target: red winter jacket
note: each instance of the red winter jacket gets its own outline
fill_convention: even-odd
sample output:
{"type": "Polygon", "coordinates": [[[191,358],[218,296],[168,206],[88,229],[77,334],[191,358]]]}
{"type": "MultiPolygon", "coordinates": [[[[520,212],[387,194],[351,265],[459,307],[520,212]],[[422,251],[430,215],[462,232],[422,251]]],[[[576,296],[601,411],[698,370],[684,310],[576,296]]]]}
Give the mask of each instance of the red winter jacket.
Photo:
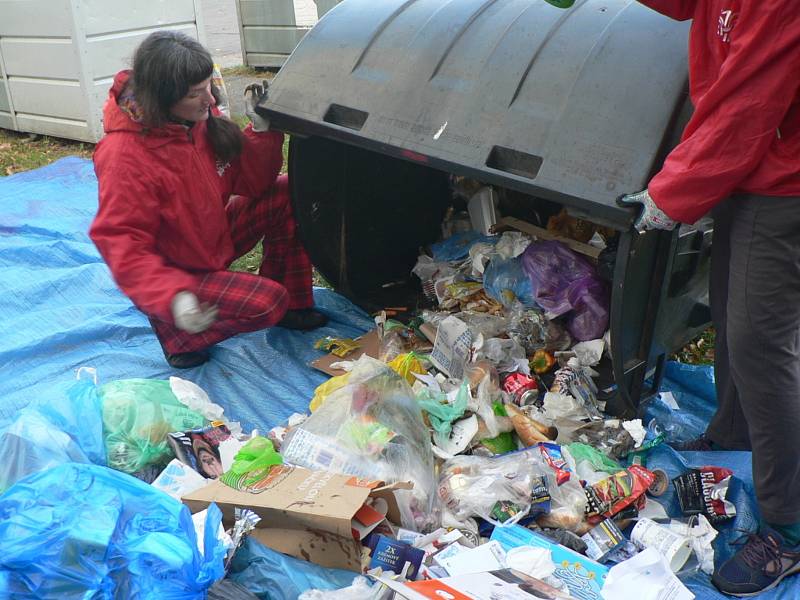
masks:
{"type": "Polygon", "coordinates": [[[197,290],[200,274],[226,269],[235,257],[224,206],[232,194],[254,197],[261,195],[274,183],[282,165],[283,134],[276,132],[255,133],[249,125],[244,133],[245,143],[241,156],[229,165],[218,165],[207,135],[207,121],[198,122],[192,127],[174,124],[147,131],[118,106],[117,99],[128,83],[130,71],[117,73],[104,109],[104,127],[106,134],[94,152],[94,165],[99,184],[99,208],[89,233],[118,285],[140,310],[167,322],[173,321],[170,309],[171,300],[177,292],[197,290]]]}
{"type": "Polygon", "coordinates": [[[670,17],[680,20],[693,19],[690,37],[690,92],[695,111],[678,145],[667,158],[662,170],[653,178],[648,188],[657,205],[673,219],[688,223],[694,222],[733,192],[744,192],[773,196],[800,196],[800,3],[795,0],[639,0],[644,4],[670,17]]]}

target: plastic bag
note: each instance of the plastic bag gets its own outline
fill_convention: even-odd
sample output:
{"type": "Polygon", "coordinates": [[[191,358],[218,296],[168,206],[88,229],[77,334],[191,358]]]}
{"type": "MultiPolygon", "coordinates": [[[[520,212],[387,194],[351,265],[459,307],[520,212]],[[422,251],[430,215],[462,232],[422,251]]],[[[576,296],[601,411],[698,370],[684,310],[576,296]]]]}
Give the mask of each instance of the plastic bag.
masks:
{"type": "Polygon", "coordinates": [[[331,591],[316,590],[310,590],[303,593],[297,600],[382,600],[391,596],[393,592],[387,587],[379,583],[372,585],[368,579],[364,577],[357,577],[349,587],[331,591]]]}
{"type": "Polygon", "coordinates": [[[212,402],[206,392],[198,385],[190,381],[173,376],[169,378],[170,388],[173,393],[182,404],[191,410],[202,415],[207,421],[220,421],[226,425],[234,437],[238,437],[243,434],[241,426],[239,422],[233,422],[226,419],[223,407],[212,402]]]}
{"type": "Polygon", "coordinates": [[[0,493],[27,475],[69,462],[105,465],[106,461],[103,439],[103,428],[100,405],[94,383],[88,380],[81,380],[71,385],[61,402],[35,402],[23,409],[9,426],[0,432],[0,493]]]}
{"type": "Polygon", "coordinates": [[[230,487],[240,490],[247,490],[254,484],[263,480],[265,476],[273,466],[283,464],[283,457],[275,450],[272,442],[268,439],[260,436],[256,436],[247,442],[238,452],[230,469],[221,476],[220,480],[230,487]]]}
{"type": "Polygon", "coordinates": [[[584,425],[574,431],[574,440],[591,446],[596,450],[615,460],[621,459],[627,456],[630,451],[634,449],[635,442],[629,432],[622,427],[622,422],[616,419],[608,419],[604,421],[594,421],[584,425]]]}
{"type": "Polygon", "coordinates": [[[258,596],[252,593],[243,586],[227,579],[224,579],[214,584],[209,591],[207,600],[259,600],[258,596]]]}
{"type": "Polygon", "coordinates": [[[499,385],[499,378],[497,372],[489,361],[481,360],[467,365],[466,375],[470,383],[471,393],[468,404],[468,410],[480,418],[478,435],[479,439],[488,438],[494,438],[503,433],[514,431],[513,424],[504,411],[497,411],[496,407],[502,406],[503,397],[499,385]]]}
{"type": "Polygon", "coordinates": [[[567,329],[574,338],[580,341],[590,340],[602,337],[608,325],[609,315],[609,299],[605,283],[597,276],[595,268],[587,261],[558,241],[540,241],[530,244],[522,256],[522,265],[531,280],[534,300],[545,310],[550,318],[567,315],[567,329]]]}
{"type": "Polygon", "coordinates": [[[223,575],[224,545],[215,537],[221,522],[221,512],[213,503],[208,509],[204,541],[204,556],[200,555],[189,509],[165,494],[129,476],[104,467],[89,465],[68,464],[35,474],[17,483],[0,498],[0,598],[51,600],[70,597],[99,599],[126,598],[157,598],[171,600],[201,600],[210,586],[223,575]]]}
{"type": "MultiPolygon", "coordinates": [[[[613,474],[618,472],[624,468],[618,463],[597,450],[593,447],[579,442],[575,442],[566,446],[570,456],[573,458],[579,470],[587,468],[594,472],[599,472],[607,474],[613,474]],[[581,467],[581,463],[586,463],[586,466],[581,467]]],[[[580,477],[591,484],[596,481],[590,481],[585,477],[580,477]]]]}
{"type": "Polygon", "coordinates": [[[329,395],[347,385],[350,375],[350,371],[341,375],[334,376],[321,384],[315,389],[313,397],[309,405],[309,409],[311,412],[315,412],[329,395]]]}
{"type": "Polygon", "coordinates": [[[174,456],[167,440],[167,433],[198,428],[208,424],[203,416],[183,405],[172,392],[169,381],[146,379],[128,379],[111,382],[100,387],[98,392],[102,407],[105,441],[108,457],[108,466],[127,473],[135,473],[149,465],[166,465],[174,456]]]}
{"type": "Polygon", "coordinates": [[[417,400],[421,409],[427,413],[428,420],[434,431],[434,441],[439,446],[444,446],[447,442],[451,433],[453,423],[462,417],[467,408],[469,400],[469,385],[465,380],[459,388],[453,403],[447,403],[447,395],[442,392],[436,392],[428,388],[422,389],[417,395],[417,400]]]}
{"type": "Polygon", "coordinates": [[[486,268],[483,277],[484,288],[489,296],[507,308],[519,303],[526,307],[531,308],[536,306],[531,281],[522,266],[521,258],[504,259],[499,256],[493,256],[486,268]]]}
{"type": "Polygon", "coordinates": [[[499,238],[492,236],[485,236],[473,230],[457,233],[442,241],[431,245],[430,249],[433,256],[434,261],[439,262],[445,261],[445,262],[462,260],[468,257],[470,248],[473,244],[481,242],[490,243],[495,243],[499,238]]]}
{"type": "Polygon", "coordinates": [[[427,372],[422,363],[419,355],[413,352],[400,354],[388,363],[388,366],[394,370],[399,375],[405,379],[409,385],[413,385],[417,380],[414,374],[425,374],[427,372]]]}
{"type": "Polygon", "coordinates": [[[410,386],[387,365],[363,355],[356,363],[348,385],[331,394],[318,410],[299,426],[288,433],[281,449],[286,462],[312,469],[327,470],[390,483],[410,481],[414,483],[414,489],[396,491],[405,528],[417,530],[434,526],[433,501],[435,494],[435,482],[430,438],[419,407],[410,386]]]}
{"type": "Polygon", "coordinates": [[[437,489],[439,498],[457,520],[462,521],[476,516],[496,525],[510,525],[518,522],[530,513],[535,506],[541,512],[550,512],[548,470],[536,450],[529,450],[488,458],[473,456],[458,456],[446,462],[443,466],[437,489]]]}
{"type": "Polygon", "coordinates": [[[527,355],[531,355],[537,350],[542,349],[547,345],[548,333],[547,322],[541,310],[533,309],[527,309],[521,304],[517,303],[509,309],[510,319],[507,329],[508,337],[523,347],[527,355]]]}
{"type": "Polygon", "coordinates": [[[324,568],[315,564],[279,553],[263,545],[252,538],[246,538],[242,546],[232,559],[228,578],[244,587],[263,600],[296,600],[301,593],[311,589],[332,590],[346,587],[352,583],[357,574],[346,570],[324,568]]]}
{"type": "Polygon", "coordinates": [[[529,375],[530,371],[529,363],[525,349],[518,343],[512,339],[490,338],[482,341],[478,339],[473,345],[476,349],[474,355],[473,360],[477,361],[482,359],[486,359],[495,366],[497,371],[501,373],[516,372],[520,372],[529,375]]]}

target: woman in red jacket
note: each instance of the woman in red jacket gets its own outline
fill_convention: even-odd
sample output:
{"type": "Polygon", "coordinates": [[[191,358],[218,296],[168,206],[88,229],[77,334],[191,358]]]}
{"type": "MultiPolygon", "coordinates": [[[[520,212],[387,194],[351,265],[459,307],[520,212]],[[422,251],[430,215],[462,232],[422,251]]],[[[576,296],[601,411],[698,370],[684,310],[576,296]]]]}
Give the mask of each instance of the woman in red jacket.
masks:
{"type": "Polygon", "coordinates": [[[307,330],[325,324],[326,317],[313,309],[311,264],[298,239],[290,203],[287,176],[281,176],[283,133],[268,131],[268,123],[253,110],[267,92],[260,85],[247,88],[247,112],[252,122],[243,132],[217,110],[212,80],[213,62],[207,50],[185,34],[163,31],[150,34],[135,52],[133,70],[117,73],[104,110],[105,136],[98,145],[93,158],[99,185],[99,209],[89,233],[122,290],[149,318],[170,365],[176,368],[194,367],[208,360],[211,345],[240,333],[276,326],[307,330]],[[263,237],[264,258],[258,275],[227,271],[232,261],[251,250],[263,237]]]}

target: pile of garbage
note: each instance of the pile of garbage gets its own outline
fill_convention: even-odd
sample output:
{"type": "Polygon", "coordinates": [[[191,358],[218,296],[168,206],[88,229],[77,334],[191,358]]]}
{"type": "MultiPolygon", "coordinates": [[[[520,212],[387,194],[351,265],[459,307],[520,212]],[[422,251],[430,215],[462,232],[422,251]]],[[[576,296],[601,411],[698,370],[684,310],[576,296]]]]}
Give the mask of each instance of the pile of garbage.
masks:
{"type": "Polygon", "coordinates": [[[607,416],[597,375],[608,354],[609,290],[597,267],[597,255],[611,240],[603,229],[563,217],[559,225],[582,228],[583,245],[599,251],[582,255],[566,240],[535,238],[517,230],[487,236],[474,231],[457,231],[419,257],[414,269],[429,305],[413,314],[399,306],[378,313],[375,330],[359,339],[319,339],[316,345],[330,353],[325,370],[334,375],[316,389],[307,414],[297,414],[267,432],[244,432],[199,386],[185,380],[128,379],[97,385],[95,373],[81,373],[60,404],[34,402],[0,431],[0,451],[7,459],[0,467],[0,596],[51,598],[75,593],[84,597],[245,598],[342,600],[437,597],[622,599],[634,596],[692,598],[678,577],[713,570],[715,526],[735,516],[727,494],[732,471],[710,465],[675,476],[647,467],[648,453],[665,440],[658,424],[607,416]],[[683,515],[672,520],[656,499],[673,488],[683,515]]]}
{"type": "MultiPolygon", "coordinates": [[[[664,470],[646,468],[648,452],[665,440],[655,422],[625,421],[605,415],[595,369],[607,358],[609,294],[594,262],[556,239],[537,240],[515,230],[487,237],[472,231],[456,233],[419,257],[415,270],[432,307],[407,316],[399,306],[376,316],[377,351],[358,356],[359,340],[323,339],[318,344],[340,358],[328,366],[342,371],[317,389],[308,415],[298,415],[268,434],[287,462],[312,471],[350,475],[384,485],[412,484],[409,489],[393,489],[398,510],[364,537],[361,570],[385,587],[361,593],[358,581],[348,595],[319,598],[372,598],[391,590],[410,598],[415,590],[454,590],[483,599],[475,590],[497,577],[497,585],[535,589],[554,598],[625,598],[671,588],[670,598],[693,598],[675,575],[713,571],[714,524],[733,518],[736,509],[725,499],[732,472],[712,466],[687,472],[671,481],[664,470]],[[684,518],[672,520],[658,503],[649,501],[662,495],[672,486],[677,492],[684,518]]],[[[591,239],[605,247],[607,241],[595,230],[591,239]]]]}

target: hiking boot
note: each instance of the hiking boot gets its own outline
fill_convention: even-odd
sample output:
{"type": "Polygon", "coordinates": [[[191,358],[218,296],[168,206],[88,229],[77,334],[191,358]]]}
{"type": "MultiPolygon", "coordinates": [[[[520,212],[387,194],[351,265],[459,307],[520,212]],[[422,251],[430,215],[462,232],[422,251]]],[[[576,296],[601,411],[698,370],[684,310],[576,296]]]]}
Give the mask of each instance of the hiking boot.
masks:
{"type": "Polygon", "coordinates": [[[178,369],[184,369],[196,367],[208,361],[210,357],[209,351],[204,349],[200,350],[182,353],[169,353],[166,348],[163,341],[158,333],[156,322],[152,317],[148,317],[149,321],[167,362],[172,367],[178,369]]]}
{"type": "Polygon", "coordinates": [[[283,318],[275,326],[296,330],[308,330],[315,329],[324,325],[328,322],[328,317],[321,313],[311,308],[303,309],[288,310],[283,318]]]}
{"type": "Polygon", "coordinates": [[[800,547],[790,547],[786,545],[783,538],[779,533],[768,527],[764,527],[758,534],[745,534],[746,541],[741,549],[715,571],[712,577],[713,584],[723,593],[742,597],[753,596],[774,588],[785,578],[800,571],[800,547]]]}
{"type": "Polygon", "coordinates": [[[198,351],[172,354],[165,351],[164,354],[167,361],[170,366],[177,369],[186,369],[196,367],[208,361],[210,357],[209,352],[205,350],[198,351]]]}
{"type": "Polygon", "coordinates": [[[710,439],[704,434],[696,438],[686,442],[671,444],[672,448],[678,451],[688,451],[709,452],[717,449],[710,439]]]}

